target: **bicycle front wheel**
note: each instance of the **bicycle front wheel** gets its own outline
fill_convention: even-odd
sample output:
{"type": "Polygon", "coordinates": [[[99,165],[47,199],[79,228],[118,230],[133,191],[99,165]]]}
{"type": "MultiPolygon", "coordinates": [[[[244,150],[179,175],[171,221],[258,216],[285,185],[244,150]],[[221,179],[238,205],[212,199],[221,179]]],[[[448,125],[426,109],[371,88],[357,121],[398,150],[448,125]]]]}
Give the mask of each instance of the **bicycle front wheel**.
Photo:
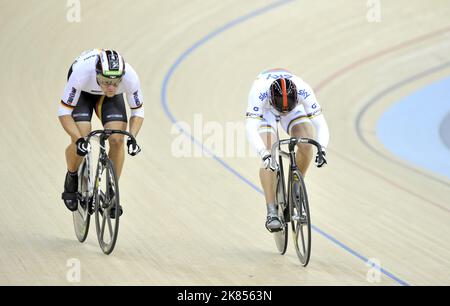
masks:
{"type": "Polygon", "coordinates": [[[105,163],[102,168],[97,174],[96,182],[95,203],[95,214],[96,228],[99,244],[103,252],[108,255],[113,251],[117,240],[119,228],[119,191],[117,179],[112,161],[106,158],[105,163]]]}
{"type": "Polygon", "coordinates": [[[297,170],[292,173],[290,180],[290,203],[291,225],[293,233],[294,244],[296,249],[297,255],[302,265],[305,266],[309,263],[311,251],[311,226],[309,204],[304,180],[300,172],[297,170]]]}
{"type": "Polygon", "coordinates": [[[79,171],[78,192],[79,201],[77,210],[73,212],[73,220],[75,233],[77,238],[80,242],[84,242],[88,236],[90,221],[90,216],[89,211],[91,202],[91,198],[89,193],[90,171],[90,164],[87,156],[83,161],[80,167],[81,171],[79,171]]]}

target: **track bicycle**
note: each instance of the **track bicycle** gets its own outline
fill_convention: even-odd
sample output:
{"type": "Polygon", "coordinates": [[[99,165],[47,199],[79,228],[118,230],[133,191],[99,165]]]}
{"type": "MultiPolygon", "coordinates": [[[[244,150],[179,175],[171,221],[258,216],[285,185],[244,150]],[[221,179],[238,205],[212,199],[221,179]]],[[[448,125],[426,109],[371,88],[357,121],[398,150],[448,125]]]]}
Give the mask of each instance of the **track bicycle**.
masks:
{"type": "Polygon", "coordinates": [[[73,218],[75,233],[80,242],[84,242],[88,235],[91,215],[95,213],[95,220],[97,236],[99,244],[103,252],[108,255],[113,251],[118,237],[120,212],[119,207],[120,202],[118,182],[113,163],[109,158],[106,152],[106,141],[112,134],[121,134],[131,137],[134,142],[135,138],[127,131],[106,129],[104,130],[97,130],[90,132],[86,138],[89,143],[92,137],[98,138],[100,148],[96,171],[94,176],[92,160],[92,154],[90,151],[84,158],[78,169],[78,206],[77,210],[73,212],[73,218]]]}
{"type": "Polygon", "coordinates": [[[292,234],[297,255],[302,265],[306,267],[310,260],[311,248],[311,219],[307,193],[306,187],[303,177],[296,164],[295,146],[299,143],[309,144],[316,146],[319,154],[319,159],[322,160],[323,156],[320,144],[313,139],[305,138],[291,138],[278,141],[272,145],[272,162],[277,174],[276,197],[276,202],[278,206],[278,216],[281,222],[282,226],[279,230],[273,233],[277,248],[281,255],[285,254],[288,242],[288,223],[291,223],[292,234]],[[283,166],[283,157],[289,158],[288,179],[286,185],[283,166]],[[282,145],[288,145],[288,152],[281,150],[282,145]]]}

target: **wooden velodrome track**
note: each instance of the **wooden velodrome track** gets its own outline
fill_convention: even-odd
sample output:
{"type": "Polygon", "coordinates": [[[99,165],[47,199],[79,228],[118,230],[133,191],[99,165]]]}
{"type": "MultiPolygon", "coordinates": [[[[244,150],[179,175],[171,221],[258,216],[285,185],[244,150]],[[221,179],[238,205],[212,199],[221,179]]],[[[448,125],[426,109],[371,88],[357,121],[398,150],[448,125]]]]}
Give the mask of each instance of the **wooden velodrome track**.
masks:
{"type": "Polygon", "coordinates": [[[1,91],[0,202],[0,285],[55,284],[67,285],[68,259],[79,259],[81,268],[81,284],[216,285],[409,285],[450,284],[450,180],[405,163],[385,149],[375,136],[375,124],[385,109],[412,91],[450,74],[450,68],[442,68],[383,96],[371,105],[367,103],[394,84],[449,61],[450,47],[450,6],[447,0],[415,1],[381,1],[381,23],[368,23],[366,0],[306,1],[81,1],[81,21],[68,23],[66,1],[1,1],[0,5],[1,91]],[[224,126],[229,122],[243,122],[249,88],[258,71],[273,67],[285,67],[304,78],[315,90],[330,126],[331,141],[328,153],[328,166],[322,169],[311,167],[307,177],[314,226],[312,259],[307,269],[300,266],[291,242],[285,256],[278,255],[273,239],[264,228],[265,212],[263,195],[245,181],[258,185],[258,159],[247,154],[243,157],[173,157],[172,144],[177,137],[172,120],[183,121],[193,125],[195,115],[201,114],[203,122],[217,122],[224,126]],[[56,113],[69,65],[81,51],[95,47],[116,48],[139,73],[145,97],[146,118],[138,139],[144,151],[134,158],[127,156],[120,186],[124,209],[117,246],[112,256],[105,256],[99,249],[93,223],[87,241],[81,245],[74,235],[71,215],[60,200],[65,170],[64,150],[69,139],[59,124],[56,113]],[[367,259],[375,259],[381,266],[380,282],[369,282],[367,276],[371,274],[367,259]]]}

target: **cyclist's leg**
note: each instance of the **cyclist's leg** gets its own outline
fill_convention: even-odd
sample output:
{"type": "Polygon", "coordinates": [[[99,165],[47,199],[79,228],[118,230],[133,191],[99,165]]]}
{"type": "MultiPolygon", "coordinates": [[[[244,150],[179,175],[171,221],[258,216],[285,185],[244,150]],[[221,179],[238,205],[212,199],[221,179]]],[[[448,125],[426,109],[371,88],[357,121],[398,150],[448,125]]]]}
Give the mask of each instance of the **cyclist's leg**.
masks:
{"type": "MultiPolygon", "coordinates": [[[[276,134],[277,124],[276,117],[270,111],[266,111],[263,113],[263,117],[259,126],[258,132],[264,143],[266,147],[270,152],[272,146],[277,140],[277,132],[276,134]]],[[[265,195],[266,203],[275,203],[276,179],[276,173],[270,170],[260,168],[259,174],[262,187],[265,195]]]]}
{"type": "MultiPolygon", "coordinates": [[[[96,108],[97,114],[102,120],[105,129],[113,129],[126,131],[127,125],[127,119],[124,99],[122,93],[111,98],[105,97],[96,108]]],[[[108,138],[109,144],[109,151],[108,155],[114,164],[117,180],[120,177],[123,167],[125,155],[124,144],[124,136],[120,134],[114,134],[108,138]]]]}
{"type": "MultiPolygon", "coordinates": [[[[306,114],[302,105],[298,105],[292,112],[281,119],[281,123],[285,131],[292,137],[300,138],[298,137],[314,138],[314,130],[312,124],[306,115],[306,114]]],[[[305,144],[298,144],[297,146],[298,148],[296,154],[296,162],[299,169],[303,176],[305,176],[311,161],[313,152],[311,145],[305,144]]]]}
{"type": "MultiPolygon", "coordinates": [[[[297,146],[298,148],[296,154],[296,162],[299,169],[304,178],[311,162],[313,155],[313,146],[306,144],[300,144],[300,142],[297,146]]],[[[314,129],[311,122],[305,122],[301,122],[292,127],[290,135],[297,138],[302,137],[314,139],[314,129]]]]}
{"type": "MultiPolygon", "coordinates": [[[[123,167],[125,154],[124,145],[124,136],[120,134],[114,134],[108,138],[109,144],[109,149],[108,156],[112,161],[114,165],[117,177],[119,180],[123,167]]],[[[117,121],[112,121],[105,124],[103,128],[121,130],[126,131],[127,124],[123,122],[117,121]]]]}
{"type": "MultiPolygon", "coordinates": [[[[260,168],[259,173],[261,184],[265,195],[266,203],[275,203],[276,179],[276,173],[270,170],[266,169],[260,168]]],[[[260,127],[260,135],[268,150],[271,150],[272,145],[277,141],[275,132],[274,132],[272,127],[260,127]]]]}
{"type": "MultiPolygon", "coordinates": [[[[67,166],[67,171],[64,184],[64,190],[62,197],[67,208],[72,211],[76,210],[77,206],[77,199],[76,194],[78,187],[78,178],[77,171],[83,157],[78,156],[76,152],[77,151],[76,144],[77,139],[71,139],[71,142],[65,151],[67,166]]],[[[90,120],[91,120],[93,106],[92,102],[96,97],[82,91],[79,101],[77,105],[72,113],[72,117],[81,135],[84,137],[90,132],[91,126],[90,120]]]]}
{"type": "MultiPolygon", "coordinates": [[[[72,113],[72,117],[76,124],[80,133],[84,138],[91,130],[91,120],[94,106],[95,102],[99,97],[85,92],[81,92],[79,100],[77,105],[72,113]]],[[[68,171],[72,172],[76,172],[80,163],[81,163],[82,159],[76,152],[76,144],[77,139],[71,139],[71,142],[65,151],[66,155],[66,159],[68,171]]]]}
{"type": "MultiPolygon", "coordinates": [[[[278,217],[277,209],[277,205],[275,201],[276,183],[277,177],[275,172],[266,169],[260,168],[260,179],[263,190],[265,195],[267,212],[266,227],[269,231],[278,230],[281,228],[281,223],[278,217]]],[[[277,126],[275,117],[271,112],[267,112],[263,115],[263,119],[259,127],[259,132],[262,139],[266,147],[270,151],[273,144],[277,141],[277,137],[276,130],[277,126]]]]}
{"type": "MultiPolygon", "coordinates": [[[[67,166],[68,171],[72,172],[76,172],[82,160],[81,156],[77,155],[76,140],[78,139],[71,139],[71,143],[68,146],[65,151],[67,166]]],[[[82,137],[86,137],[89,133],[91,130],[91,122],[87,121],[78,121],[80,122],[76,122],[77,127],[82,137]]]]}

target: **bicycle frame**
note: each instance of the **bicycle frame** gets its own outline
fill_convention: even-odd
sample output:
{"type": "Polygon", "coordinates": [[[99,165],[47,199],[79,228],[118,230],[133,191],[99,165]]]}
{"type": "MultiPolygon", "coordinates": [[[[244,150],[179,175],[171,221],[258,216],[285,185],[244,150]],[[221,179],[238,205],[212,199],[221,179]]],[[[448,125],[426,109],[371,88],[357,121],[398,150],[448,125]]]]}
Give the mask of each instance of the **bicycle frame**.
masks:
{"type": "Polygon", "coordinates": [[[100,185],[101,175],[103,172],[103,166],[104,168],[106,158],[108,158],[106,152],[106,141],[109,136],[110,135],[106,135],[102,134],[98,136],[99,144],[99,148],[100,148],[98,160],[97,165],[97,173],[96,177],[97,179],[95,183],[96,190],[98,190],[98,186],[100,185]]]}
{"type": "Polygon", "coordinates": [[[272,156],[274,157],[271,162],[276,163],[277,157],[279,161],[277,165],[277,175],[280,180],[281,177],[284,197],[284,206],[285,212],[284,216],[285,222],[290,222],[291,217],[289,207],[291,199],[290,200],[291,192],[291,187],[289,183],[286,191],[286,182],[284,173],[283,162],[283,157],[289,159],[289,170],[287,183],[291,181],[291,177],[293,172],[298,169],[295,159],[295,153],[294,149],[296,144],[296,138],[286,139],[287,140],[278,141],[273,145],[272,150],[272,156]],[[281,149],[281,145],[286,145],[284,144],[289,144],[289,152],[286,152],[281,149]]]}
{"type": "MultiPolygon", "coordinates": [[[[291,184],[288,184],[286,191],[286,187],[282,159],[283,157],[289,159],[289,170],[287,183],[291,181],[293,173],[299,170],[296,161],[295,146],[299,143],[305,143],[310,144],[316,146],[319,153],[319,158],[323,158],[320,144],[314,140],[307,138],[300,138],[290,137],[292,138],[277,141],[273,144],[271,152],[272,158],[272,165],[277,171],[278,178],[281,177],[284,194],[284,201],[285,207],[289,207],[291,199],[291,184]],[[288,152],[283,151],[281,148],[282,145],[288,145],[288,152]],[[277,159],[279,161],[277,164],[277,159]]],[[[285,216],[285,221],[290,223],[290,212],[288,209],[288,212],[285,216]]]]}

